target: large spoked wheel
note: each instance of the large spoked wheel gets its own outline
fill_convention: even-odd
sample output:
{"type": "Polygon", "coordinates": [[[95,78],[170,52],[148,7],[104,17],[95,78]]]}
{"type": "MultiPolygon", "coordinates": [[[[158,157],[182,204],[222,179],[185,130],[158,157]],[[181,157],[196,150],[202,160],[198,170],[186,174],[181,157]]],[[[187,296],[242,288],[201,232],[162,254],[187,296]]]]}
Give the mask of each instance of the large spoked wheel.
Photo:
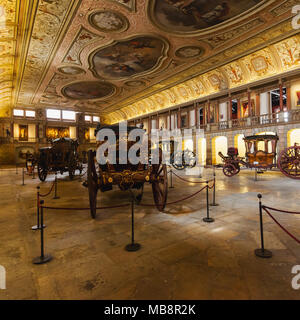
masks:
{"type": "Polygon", "coordinates": [[[172,155],[171,157],[171,161],[172,165],[176,170],[180,170],[180,171],[185,169],[184,155],[183,152],[177,152],[177,153],[172,155]]]}
{"type": "Polygon", "coordinates": [[[196,165],[196,156],[194,152],[189,150],[186,150],[184,153],[184,161],[187,167],[191,169],[195,167],[196,165]]]}
{"type": "Polygon", "coordinates": [[[278,161],[278,166],[281,172],[288,177],[294,179],[300,179],[300,146],[295,145],[295,146],[287,148],[281,152],[278,161]]]}
{"type": "Polygon", "coordinates": [[[156,164],[152,165],[153,169],[152,171],[154,175],[154,180],[152,183],[152,190],[155,204],[158,210],[162,212],[165,208],[167,199],[168,188],[167,165],[162,163],[162,154],[160,149],[160,164],[156,164]]]}
{"type": "Polygon", "coordinates": [[[97,181],[97,176],[95,164],[94,159],[94,155],[92,150],[91,149],[88,153],[88,169],[87,173],[88,185],[89,196],[90,210],[91,216],[94,220],[96,217],[97,195],[98,188],[97,181]]]}
{"type": "Polygon", "coordinates": [[[38,172],[38,176],[40,180],[40,181],[44,182],[46,179],[48,171],[46,164],[46,163],[45,159],[41,159],[38,161],[37,168],[38,172]]]}
{"type": "Polygon", "coordinates": [[[235,166],[231,164],[226,164],[225,166],[224,164],[223,171],[224,175],[228,177],[231,177],[235,175],[239,172],[235,166]]]}

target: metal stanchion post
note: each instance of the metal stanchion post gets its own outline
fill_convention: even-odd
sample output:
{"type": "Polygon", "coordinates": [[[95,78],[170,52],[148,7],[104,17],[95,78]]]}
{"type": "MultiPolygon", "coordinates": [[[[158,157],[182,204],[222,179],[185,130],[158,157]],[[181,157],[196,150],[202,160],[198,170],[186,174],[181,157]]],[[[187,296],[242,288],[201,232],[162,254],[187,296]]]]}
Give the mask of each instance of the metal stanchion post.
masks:
{"type": "Polygon", "coordinates": [[[262,207],[262,203],[261,198],[262,200],[262,195],[260,194],[258,194],[259,204],[260,223],[261,243],[261,248],[255,250],[255,255],[261,258],[271,258],[272,256],[272,252],[264,248],[264,241],[263,224],[263,216],[262,207]]]}
{"type": "Polygon", "coordinates": [[[216,203],[216,176],[215,169],[213,175],[214,175],[214,179],[213,182],[214,180],[213,193],[213,204],[212,202],[211,206],[218,206],[220,205],[216,203]]]}
{"type": "MultiPolygon", "coordinates": [[[[37,225],[34,226],[33,225],[31,229],[35,231],[41,228],[40,221],[39,222],[40,216],[39,206],[40,200],[40,188],[38,185],[37,190],[37,225]]],[[[44,229],[46,226],[47,225],[43,225],[44,229]]]]}
{"type": "Polygon", "coordinates": [[[22,167],[22,185],[23,187],[25,185],[24,180],[25,171],[24,173],[24,167],[22,167]]]}
{"type": "Polygon", "coordinates": [[[132,192],[131,209],[131,222],[132,240],[130,244],[126,245],[125,250],[130,252],[134,252],[139,250],[141,247],[142,246],[138,243],[135,243],[134,240],[134,201],[135,201],[133,192],[132,192]]]}
{"type": "Polygon", "coordinates": [[[171,184],[170,188],[174,188],[173,183],[173,172],[171,168],[170,173],[171,174],[170,177],[171,184]]]}
{"type": "Polygon", "coordinates": [[[54,195],[53,199],[58,199],[61,197],[57,196],[57,172],[55,172],[55,180],[54,185],[55,183],[54,188],[55,192],[54,190],[54,195]]]}
{"type": "Polygon", "coordinates": [[[257,168],[255,168],[255,181],[258,181],[257,176],[257,168]]]}
{"type": "Polygon", "coordinates": [[[16,162],[16,174],[18,174],[18,167],[16,162]]]}
{"type": "MultiPolygon", "coordinates": [[[[42,227],[40,228],[41,240],[41,254],[40,256],[35,258],[32,260],[33,264],[43,264],[48,262],[52,260],[52,256],[48,254],[44,254],[44,228],[42,227]]],[[[41,200],[39,205],[41,214],[41,225],[43,225],[43,206],[44,202],[45,201],[41,200]]]]}
{"type": "Polygon", "coordinates": [[[204,222],[209,223],[213,223],[215,220],[209,216],[209,184],[208,186],[209,182],[207,180],[206,182],[206,194],[207,210],[207,217],[203,219],[204,222]]]}

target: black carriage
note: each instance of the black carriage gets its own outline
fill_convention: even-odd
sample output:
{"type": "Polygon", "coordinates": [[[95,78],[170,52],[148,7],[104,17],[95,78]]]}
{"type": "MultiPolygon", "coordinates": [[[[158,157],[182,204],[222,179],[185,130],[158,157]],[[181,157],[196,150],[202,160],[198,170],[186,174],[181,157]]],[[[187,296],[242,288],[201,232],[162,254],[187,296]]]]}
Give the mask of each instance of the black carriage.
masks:
{"type": "Polygon", "coordinates": [[[79,145],[77,141],[69,138],[59,138],[52,141],[50,147],[40,148],[39,153],[37,164],[38,170],[38,176],[41,181],[45,181],[46,178],[49,172],[59,172],[62,174],[68,171],[70,179],[73,179],[77,168],[81,173],[83,168],[77,150],[79,145]]]}

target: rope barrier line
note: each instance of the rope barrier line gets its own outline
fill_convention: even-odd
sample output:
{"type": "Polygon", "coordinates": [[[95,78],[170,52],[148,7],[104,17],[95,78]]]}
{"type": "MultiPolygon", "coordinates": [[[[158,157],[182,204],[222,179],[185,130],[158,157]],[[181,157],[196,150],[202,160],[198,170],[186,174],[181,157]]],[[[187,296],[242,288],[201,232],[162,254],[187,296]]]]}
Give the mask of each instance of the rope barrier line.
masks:
{"type": "Polygon", "coordinates": [[[40,197],[46,197],[51,194],[52,191],[54,187],[55,183],[55,181],[54,181],[48,193],[44,194],[39,194],[40,197]]]}
{"type": "MultiPolygon", "coordinates": [[[[178,203],[189,199],[195,196],[201,192],[208,187],[206,186],[204,187],[195,193],[189,196],[179,200],[171,202],[166,203],[166,205],[170,205],[178,203]]],[[[139,206],[152,207],[156,207],[156,205],[146,204],[138,204],[139,206]]]]}
{"type": "MultiPolygon", "coordinates": [[[[188,182],[186,183],[201,184],[206,184],[207,181],[190,181],[183,178],[178,175],[172,171],[173,174],[178,178],[183,181],[188,182]]],[[[215,180],[213,179],[212,179],[207,182],[211,182],[215,180]]]]}
{"type": "MultiPolygon", "coordinates": [[[[90,210],[90,207],[86,208],[76,208],[60,207],[56,207],[40,206],[44,208],[44,209],[61,210],[70,210],[79,211],[90,210]]],[[[106,209],[121,208],[129,206],[131,204],[125,204],[123,205],[114,206],[104,207],[97,207],[95,208],[99,210],[103,209],[106,209]]]]}
{"type": "MultiPolygon", "coordinates": [[[[175,204],[180,202],[185,201],[196,196],[196,195],[200,193],[205,189],[208,187],[206,186],[205,186],[193,194],[179,200],[178,200],[171,202],[166,203],[166,205],[170,205],[175,204]]],[[[46,209],[59,210],[73,210],[77,211],[84,210],[90,210],[90,207],[84,208],[57,207],[52,207],[44,206],[42,207],[46,209]]],[[[100,210],[103,209],[109,209],[126,207],[130,205],[130,203],[128,204],[121,205],[115,206],[103,207],[99,207],[95,208],[100,210]]],[[[154,204],[138,204],[138,206],[152,207],[156,207],[156,205],[154,204]]]]}
{"type": "Polygon", "coordinates": [[[266,206],[263,206],[263,208],[264,208],[278,212],[292,214],[300,214],[300,212],[295,212],[282,210],[266,206]]]}
{"type": "MultiPolygon", "coordinates": [[[[262,207],[264,210],[277,225],[283,230],[293,239],[298,243],[300,244],[300,240],[293,235],[284,227],[278,222],[268,210],[267,207],[263,206],[262,207]]],[[[277,209],[276,211],[278,211],[277,209]]]]}

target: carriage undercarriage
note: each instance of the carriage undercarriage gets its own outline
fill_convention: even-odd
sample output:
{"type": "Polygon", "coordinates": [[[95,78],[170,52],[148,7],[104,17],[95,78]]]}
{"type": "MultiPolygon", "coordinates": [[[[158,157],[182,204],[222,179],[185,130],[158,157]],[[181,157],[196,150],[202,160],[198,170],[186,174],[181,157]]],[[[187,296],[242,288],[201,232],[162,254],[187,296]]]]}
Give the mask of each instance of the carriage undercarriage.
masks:
{"type": "Polygon", "coordinates": [[[159,211],[163,211],[166,205],[168,188],[167,165],[162,163],[143,166],[144,168],[133,170],[129,168],[121,171],[116,171],[113,166],[106,166],[105,171],[100,166],[95,164],[95,153],[90,150],[88,154],[88,161],[87,184],[88,189],[91,214],[92,218],[96,219],[97,198],[98,190],[104,192],[112,190],[114,186],[118,186],[123,191],[135,189],[139,193],[135,196],[135,200],[139,203],[142,199],[145,182],[152,185],[152,189],[155,206],[159,211]]]}

